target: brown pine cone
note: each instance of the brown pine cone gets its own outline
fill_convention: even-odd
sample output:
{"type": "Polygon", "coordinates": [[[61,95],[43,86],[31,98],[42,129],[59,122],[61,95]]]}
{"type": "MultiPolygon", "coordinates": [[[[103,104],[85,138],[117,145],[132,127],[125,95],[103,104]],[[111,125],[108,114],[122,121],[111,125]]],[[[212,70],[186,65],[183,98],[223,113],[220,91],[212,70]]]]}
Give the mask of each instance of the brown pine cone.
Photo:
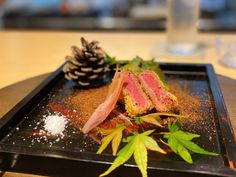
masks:
{"type": "Polygon", "coordinates": [[[69,80],[73,80],[78,85],[84,87],[95,87],[100,85],[103,83],[104,77],[109,69],[109,65],[106,61],[106,55],[104,51],[98,46],[98,42],[96,41],[89,42],[87,41],[83,38],[81,38],[82,47],[81,49],[75,46],[71,46],[72,52],[72,56],[66,56],[65,61],[66,59],[66,64],[64,65],[63,70],[65,74],[65,78],[69,80]]]}

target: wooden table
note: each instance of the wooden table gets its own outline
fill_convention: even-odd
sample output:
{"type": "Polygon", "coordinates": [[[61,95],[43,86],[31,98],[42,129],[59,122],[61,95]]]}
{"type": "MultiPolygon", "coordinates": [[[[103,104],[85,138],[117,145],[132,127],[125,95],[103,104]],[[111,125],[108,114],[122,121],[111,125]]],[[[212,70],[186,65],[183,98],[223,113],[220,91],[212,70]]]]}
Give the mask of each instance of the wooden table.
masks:
{"type": "MultiPolygon", "coordinates": [[[[165,34],[163,33],[150,32],[146,33],[136,32],[121,32],[117,33],[109,32],[42,32],[28,32],[4,31],[0,33],[0,68],[1,72],[0,77],[0,101],[0,117],[10,109],[21,99],[42,81],[48,75],[44,73],[51,72],[64,62],[64,56],[70,54],[70,45],[80,45],[80,37],[83,36],[89,40],[98,40],[107,53],[113,55],[122,60],[131,58],[137,55],[137,54],[145,59],[150,59],[151,52],[155,46],[161,45],[165,45],[165,34]]],[[[179,62],[202,63],[209,63],[213,64],[217,74],[223,94],[235,132],[236,134],[236,95],[235,91],[236,85],[236,69],[225,68],[217,63],[219,58],[216,53],[216,49],[213,44],[216,37],[219,37],[226,41],[232,40],[236,36],[233,34],[199,34],[199,41],[206,46],[204,50],[201,58],[179,58],[162,56],[158,61],[167,62],[179,62]]],[[[3,175],[4,177],[33,176],[32,175],[7,172],[3,175]]]]}
{"type": "MultiPolygon", "coordinates": [[[[103,48],[108,53],[115,56],[119,59],[130,59],[138,55],[145,59],[150,59],[152,50],[157,46],[164,45],[165,43],[165,33],[147,32],[121,32],[117,33],[113,32],[36,32],[30,32],[2,31],[0,35],[0,88],[4,87],[15,82],[55,70],[60,65],[64,62],[64,57],[72,52],[70,50],[71,45],[80,45],[80,39],[83,35],[87,40],[98,40],[103,48]]],[[[218,64],[218,58],[214,44],[215,37],[219,37],[226,41],[233,40],[236,36],[235,34],[199,34],[199,42],[206,46],[203,53],[203,58],[192,59],[188,58],[177,58],[158,57],[158,61],[177,62],[206,63],[213,63],[216,73],[236,79],[236,69],[229,69],[218,64]]]]}

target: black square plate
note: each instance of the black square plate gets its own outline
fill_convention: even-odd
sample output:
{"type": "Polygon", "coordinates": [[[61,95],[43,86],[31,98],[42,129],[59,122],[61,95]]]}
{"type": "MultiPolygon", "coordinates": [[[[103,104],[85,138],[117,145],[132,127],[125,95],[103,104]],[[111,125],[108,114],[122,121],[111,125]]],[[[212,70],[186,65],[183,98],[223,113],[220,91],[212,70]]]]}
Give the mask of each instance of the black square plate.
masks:
{"type": "MultiPolygon", "coordinates": [[[[56,71],[20,102],[0,120],[0,170],[4,170],[46,175],[69,176],[97,176],[106,170],[115,158],[111,154],[105,153],[101,155],[97,155],[98,144],[92,141],[91,139],[84,135],[71,124],[67,128],[64,138],[57,142],[57,137],[47,137],[47,139],[33,136],[42,129],[42,119],[44,115],[50,112],[48,105],[51,102],[55,102],[69,96],[78,91],[74,86],[72,82],[64,79],[61,67],[56,71]]],[[[209,114],[205,120],[195,127],[194,131],[202,136],[197,143],[208,150],[220,153],[218,157],[202,157],[190,165],[179,159],[168,157],[149,157],[148,171],[149,177],[161,175],[176,176],[235,176],[236,154],[236,147],[233,132],[220,89],[212,66],[208,64],[187,64],[161,63],[160,65],[167,77],[168,81],[176,82],[193,95],[197,95],[203,101],[207,96],[212,104],[204,105],[202,109],[209,110],[209,114]],[[209,128],[202,128],[205,126],[209,128]]],[[[141,176],[137,168],[134,164],[132,160],[110,174],[110,176],[141,176]]]]}

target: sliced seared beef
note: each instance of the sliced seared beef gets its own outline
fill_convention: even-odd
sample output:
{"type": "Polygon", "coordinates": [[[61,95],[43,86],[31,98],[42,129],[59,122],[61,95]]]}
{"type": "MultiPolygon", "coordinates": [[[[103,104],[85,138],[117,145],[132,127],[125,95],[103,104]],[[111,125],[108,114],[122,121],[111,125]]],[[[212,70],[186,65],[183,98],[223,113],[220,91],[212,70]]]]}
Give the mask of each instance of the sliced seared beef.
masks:
{"type": "Polygon", "coordinates": [[[138,75],[142,86],[144,89],[146,93],[152,101],[153,104],[155,108],[158,112],[175,112],[177,108],[178,105],[177,98],[172,94],[166,90],[165,89],[163,84],[156,73],[152,71],[148,70],[142,72],[138,75]]]}
{"type": "Polygon", "coordinates": [[[132,72],[128,71],[126,71],[126,73],[123,86],[122,94],[120,98],[125,103],[125,107],[128,114],[132,117],[143,114],[150,110],[152,107],[152,103],[144,92],[137,78],[132,72]]]}

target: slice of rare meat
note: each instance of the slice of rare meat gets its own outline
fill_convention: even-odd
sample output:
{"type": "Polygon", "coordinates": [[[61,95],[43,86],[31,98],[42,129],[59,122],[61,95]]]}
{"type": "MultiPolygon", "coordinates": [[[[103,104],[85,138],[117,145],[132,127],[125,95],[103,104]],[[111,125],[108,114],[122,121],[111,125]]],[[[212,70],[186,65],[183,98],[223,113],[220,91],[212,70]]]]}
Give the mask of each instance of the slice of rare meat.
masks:
{"type": "Polygon", "coordinates": [[[120,98],[121,101],[124,102],[126,111],[127,111],[128,115],[132,117],[143,114],[147,112],[151,109],[152,109],[152,104],[151,102],[143,90],[137,78],[132,72],[128,71],[127,70],[125,77],[122,92],[120,98]]]}
{"type": "Polygon", "coordinates": [[[147,70],[138,74],[138,76],[142,86],[147,94],[151,100],[155,108],[158,112],[176,112],[178,105],[177,98],[172,94],[166,90],[162,82],[156,73],[152,71],[148,70],[147,70]]]}

